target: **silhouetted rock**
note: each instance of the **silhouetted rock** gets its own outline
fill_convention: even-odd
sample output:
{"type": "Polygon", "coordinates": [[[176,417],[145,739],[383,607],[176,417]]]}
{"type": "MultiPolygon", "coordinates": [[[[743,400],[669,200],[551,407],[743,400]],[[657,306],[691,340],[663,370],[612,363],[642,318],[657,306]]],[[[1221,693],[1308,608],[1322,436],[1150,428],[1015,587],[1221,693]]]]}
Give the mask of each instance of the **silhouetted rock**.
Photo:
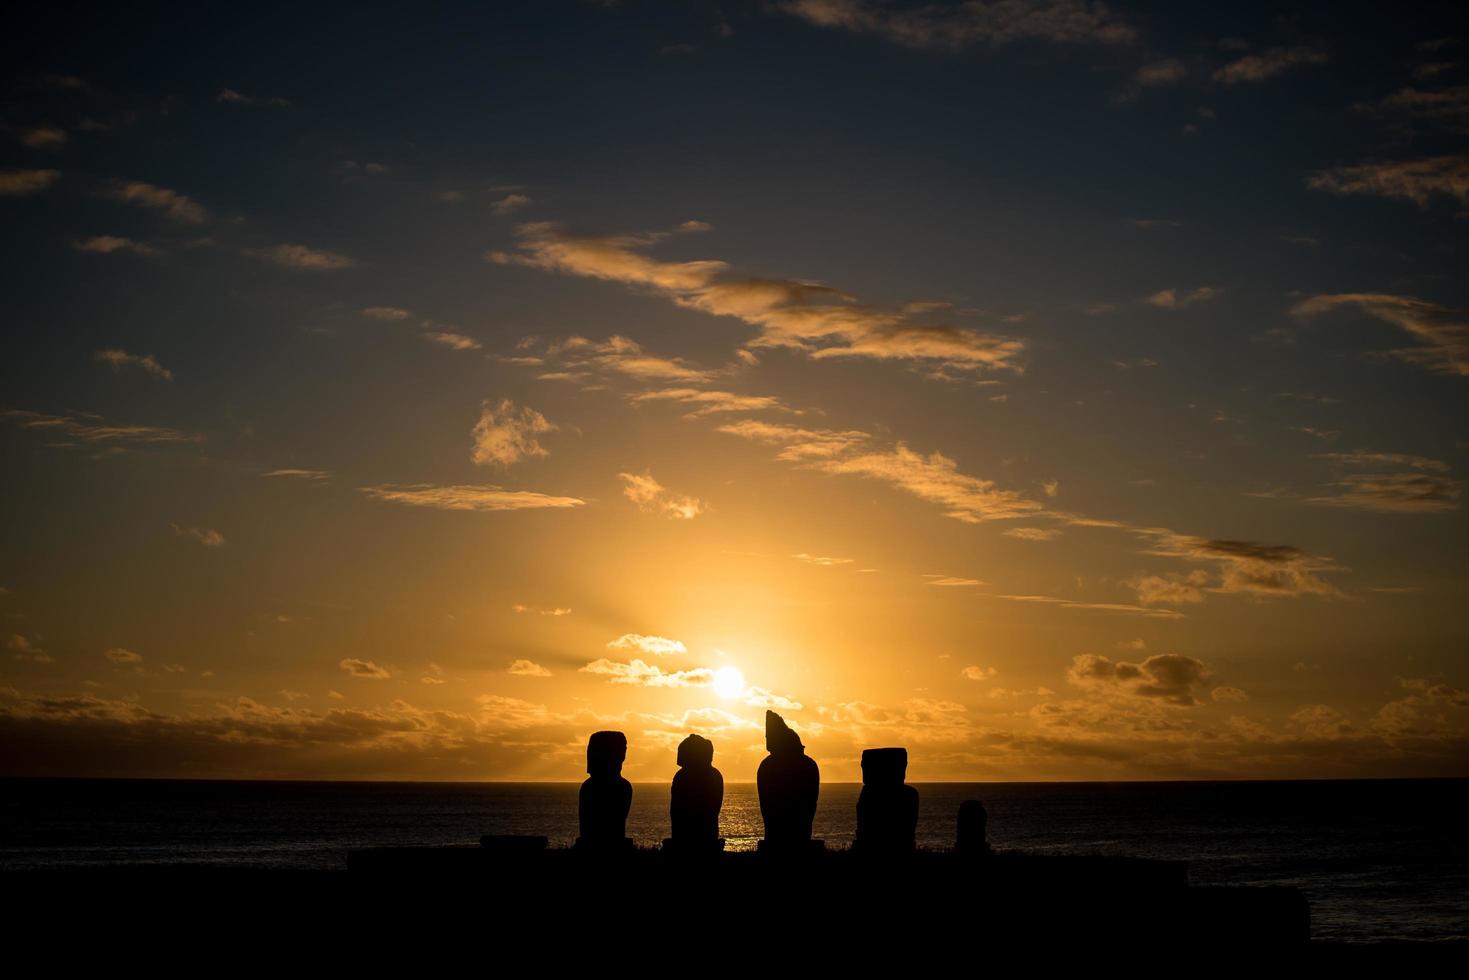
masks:
{"type": "Polygon", "coordinates": [[[906,748],[865,749],[862,754],[863,785],[857,805],[856,849],[866,852],[897,853],[911,851],[916,847],[916,828],[920,796],[916,789],[904,783],[907,761],[906,748]]]}
{"type": "Polygon", "coordinates": [[[679,744],[677,759],[680,768],[672,780],[670,810],[672,836],[664,844],[683,851],[716,850],[723,845],[719,837],[719,816],[722,805],[724,787],[722,775],[712,764],[714,749],[712,742],[692,733],[679,744]]]}
{"type": "Polygon", "coordinates": [[[757,769],[757,786],[765,833],[761,847],[777,849],[799,849],[809,846],[819,791],[819,769],[815,761],[808,757],[798,736],[776,712],[766,710],[766,739],[768,755],[757,769]]]}
{"type": "Polygon", "coordinates": [[[579,794],[579,813],[580,835],[577,842],[579,847],[603,849],[624,847],[630,843],[625,836],[626,822],[632,799],[632,785],[620,775],[626,755],[627,744],[625,734],[615,731],[598,731],[590,736],[587,748],[587,770],[590,776],[581,786],[579,794]]]}
{"type": "Polygon", "coordinates": [[[987,811],[980,800],[968,800],[961,804],[958,813],[958,821],[955,848],[959,853],[972,856],[984,856],[992,853],[987,838],[987,811]]]}

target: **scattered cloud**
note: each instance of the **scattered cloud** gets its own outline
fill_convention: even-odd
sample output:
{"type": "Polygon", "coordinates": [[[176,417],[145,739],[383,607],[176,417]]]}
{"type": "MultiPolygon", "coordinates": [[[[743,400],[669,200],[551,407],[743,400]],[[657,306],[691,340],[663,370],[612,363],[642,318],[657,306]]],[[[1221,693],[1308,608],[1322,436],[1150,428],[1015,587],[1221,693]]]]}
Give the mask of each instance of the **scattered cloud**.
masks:
{"type": "Polygon", "coordinates": [[[947,508],[946,516],[967,523],[978,523],[988,520],[1006,520],[1033,514],[1042,509],[1040,504],[1025,498],[1017,492],[998,489],[994,482],[970,476],[959,472],[955,461],[937,452],[924,456],[899,443],[892,451],[866,453],[830,459],[818,459],[808,465],[825,473],[855,475],[890,483],[920,498],[947,508]]]}
{"type": "Polygon", "coordinates": [[[85,413],[57,416],[23,410],[0,410],[0,418],[8,419],[21,428],[46,432],[85,443],[103,443],[115,446],[125,445],[201,443],[204,437],[171,428],[111,423],[99,416],[85,413]]]}
{"type": "Polygon", "coordinates": [[[1463,483],[1450,477],[1448,464],[1431,458],[1395,453],[1358,452],[1321,454],[1320,457],[1343,467],[1372,467],[1385,472],[1347,472],[1331,485],[1337,492],[1326,495],[1307,498],[1308,503],[1335,507],[1392,513],[1425,513],[1457,510],[1463,483]]]}
{"type": "Polygon", "coordinates": [[[186,527],[175,524],[169,525],[176,536],[189,538],[206,547],[215,548],[223,547],[226,543],[225,537],[218,531],[210,528],[186,527]]]}
{"type": "Polygon", "coordinates": [[[134,651],[119,647],[104,650],[102,656],[117,665],[142,663],[144,659],[142,655],[134,651]]]}
{"type": "Polygon", "coordinates": [[[157,254],[157,250],[150,246],[124,237],[101,235],[72,243],[77,251],[100,254],[110,254],[118,252],[125,252],[142,256],[152,256],[157,254]]]}
{"type": "Polygon", "coordinates": [[[696,407],[685,416],[689,419],[716,414],[736,412],[753,412],[771,410],[791,411],[773,396],[745,396],[723,391],[682,388],[673,388],[641,392],[632,396],[632,401],[639,403],[659,401],[672,401],[696,407]]]}
{"type": "Polygon", "coordinates": [[[640,659],[634,659],[627,663],[616,662],[603,657],[580,668],[581,672],[607,677],[611,683],[666,688],[706,687],[712,684],[716,672],[709,668],[700,667],[693,669],[667,672],[640,659]]]}
{"type": "Polygon", "coordinates": [[[263,259],[283,268],[304,271],[329,271],[350,268],[356,264],[354,260],[342,255],[297,244],[281,244],[265,248],[243,250],[244,254],[263,259]]]}
{"type": "Polygon", "coordinates": [[[389,321],[398,321],[405,320],[411,317],[410,311],[398,307],[375,306],[362,309],[362,313],[366,316],[375,319],[389,321]]]}
{"type": "Polygon", "coordinates": [[[754,420],[742,420],[718,426],[718,431],[754,441],[783,446],[777,458],[784,461],[797,461],[809,458],[826,458],[843,455],[871,438],[869,434],[861,431],[839,431],[820,429],[809,429],[754,420]]]}
{"type": "Polygon", "coordinates": [[[1317,295],[1297,303],[1290,311],[1296,318],[1309,318],[1337,311],[1342,308],[1354,308],[1367,315],[1395,326],[1412,337],[1417,342],[1416,346],[1385,351],[1383,355],[1425,368],[1436,373],[1469,377],[1469,313],[1412,297],[1389,294],[1354,293],[1317,295]]]}
{"type": "Polygon", "coordinates": [[[1139,576],[1127,584],[1137,591],[1139,603],[1146,606],[1162,604],[1169,605],[1178,605],[1203,602],[1205,595],[1203,589],[1208,586],[1210,579],[1208,573],[1200,569],[1184,575],[1164,576],[1139,576]]]}
{"type": "Polygon", "coordinates": [[[61,172],[54,169],[0,169],[0,196],[9,196],[16,197],[33,195],[49,188],[61,178],[61,172]]]}
{"type": "Polygon", "coordinates": [[[94,359],[109,364],[116,373],[125,367],[136,367],[147,373],[166,381],[173,381],[173,373],[161,365],[153,355],[136,355],[120,349],[108,349],[95,351],[94,359]]]}
{"type": "Polygon", "coordinates": [[[975,665],[970,665],[963,668],[960,675],[972,681],[984,681],[996,676],[998,672],[994,667],[982,667],[975,665]]]}
{"type": "Polygon", "coordinates": [[[854,563],[854,559],[814,555],[805,553],[790,554],[791,558],[810,564],[826,567],[845,565],[854,563]]]}
{"type": "Polygon", "coordinates": [[[1145,88],[1161,87],[1174,84],[1185,78],[1188,72],[1183,62],[1176,58],[1167,58],[1139,67],[1132,78],[1137,86],[1145,88]]]}
{"type": "Polygon", "coordinates": [[[1426,209],[1433,198],[1439,196],[1452,198],[1461,205],[1469,205],[1469,153],[1413,160],[1335,167],[1317,171],[1307,178],[1307,188],[1340,195],[1366,195],[1407,201],[1426,209]]]}
{"type": "Polygon", "coordinates": [[[283,478],[298,479],[316,482],[328,480],[331,476],[330,472],[321,470],[292,468],[283,468],[269,471],[260,475],[266,478],[283,478]]]}
{"type": "Polygon", "coordinates": [[[516,659],[511,663],[506,672],[512,675],[530,677],[537,677],[541,678],[553,676],[551,671],[532,661],[525,659],[516,659]]]}
{"type": "Polygon", "coordinates": [[[708,504],[694,497],[675,494],[664,487],[651,475],[649,470],[640,475],[623,472],[618,474],[624,484],[623,495],[639,507],[642,512],[659,513],[674,519],[692,519],[709,511],[708,504]]]}
{"type": "Polygon", "coordinates": [[[507,215],[532,203],[532,199],[527,195],[513,193],[493,202],[492,207],[495,213],[501,215],[507,215]]]}
{"type": "Polygon", "coordinates": [[[104,196],[121,203],[162,211],[173,220],[189,224],[203,224],[208,218],[208,212],[204,207],[183,194],[145,182],[114,180],[105,185],[104,196]]]}
{"type": "Polygon", "coordinates": [[[501,399],[497,404],[487,400],[482,403],[481,415],[471,432],[473,440],[472,461],[479,465],[492,465],[508,467],[526,458],[549,456],[549,452],[540,445],[537,436],[557,430],[557,426],[550,422],[539,412],[526,406],[518,408],[510,399],[501,399]]]}
{"type": "Polygon", "coordinates": [[[1016,602],[1052,605],[1063,608],[1106,612],[1150,618],[1169,619],[1183,619],[1182,614],[1174,611],[1120,603],[1087,602],[1043,595],[1014,595],[986,594],[991,598],[996,598],[1016,602]]]}
{"type": "Polygon", "coordinates": [[[1091,0],[976,0],[955,4],[931,3],[901,7],[872,0],[787,0],[776,8],[818,27],[872,35],[905,47],[957,51],[972,47],[994,47],[1025,41],[1043,41],[1060,44],[1126,45],[1137,39],[1137,31],[1102,3],[1091,0]]]}
{"type": "Polygon", "coordinates": [[[636,342],[620,335],[614,335],[600,342],[577,335],[547,346],[546,356],[556,360],[565,368],[574,371],[596,370],[619,375],[639,381],[650,382],[701,383],[713,380],[717,372],[699,368],[679,358],[667,358],[648,353],[636,342]]]}
{"type": "Polygon", "coordinates": [[[1256,83],[1265,81],[1297,66],[1319,65],[1328,62],[1326,53],[1314,47],[1274,47],[1261,54],[1246,55],[1220,68],[1213,73],[1214,80],[1230,85],[1245,83],[1256,83]]]}
{"type": "Polygon", "coordinates": [[[482,346],[479,341],[465,335],[448,331],[429,330],[424,332],[423,336],[430,341],[450,348],[457,351],[479,350],[482,346]]]}
{"type": "Polygon", "coordinates": [[[627,651],[638,651],[648,655],[661,656],[682,655],[688,652],[684,642],[655,635],[647,635],[628,633],[606,643],[608,649],[627,651]]]}
{"type": "Polygon", "coordinates": [[[1047,529],[1030,527],[1007,528],[1002,534],[1022,540],[1035,541],[1050,541],[1060,536],[1063,532],[1057,529],[1047,529]]]}
{"type": "Polygon", "coordinates": [[[1161,654],[1152,656],[1139,663],[1112,660],[1105,656],[1088,654],[1075,657],[1066,677],[1072,685],[1135,698],[1154,699],[1177,706],[1190,707],[1202,703],[1197,695],[1210,677],[1210,673],[1202,661],[1177,654],[1161,654]]]}
{"type": "Polygon", "coordinates": [[[344,658],[339,661],[338,666],[349,675],[360,678],[381,680],[391,678],[391,673],[370,660],[355,658],[344,658]]]}
{"type": "Polygon", "coordinates": [[[358,488],[363,493],[375,500],[443,510],[483,512],[551,508],[570,508],[584,505],[585,501],[579,498],[548,495],[540,492],[506,490],[496,486],[476,485],[450,485],[444,486],[427,484],[405,485],[385,484],[358,488]]]}
{"type": "Polygon", "coordinates": [[[519,614],[534,613],[544,616],[562,617],[572,614],[573,609],[565,607],[553,607],[545,608],[529,606],[521,603],[511,605],[511,610],[519,614]]]}
{"type": "Polygon", "coordinates": [[[1212,287],[1204,286],[1186,292],[1170,288],[1162,290],[1146,298],[1144,302],[1160,309],[1182,309],[1198,303],[1205,302],[1215,299],[1220,295],[1220,290],[1212,287]]]}
{"type": "Polygon", "coordinates": [[[678,305],[715,315],[733,317],[761,331],[747,347],[778,347],[801,351],[811,358],[857,357],[927,361],[954,370],[1021,370],[1019,359],[1025,348],[1024,341],[965,328],[929,323],[920,315],[858,304],[854,298],[830,287],[801,280],[744,278],[732,274],[728,263],[716,260],[665,262],[646,256],[645,250],[675,234],[691,231],[687,224],[673,231],[600,236],[574,235],[553,224],[542,222],[519,226],[519,252],[491,251],[489,261],[620,283],[660,294],[678,305]]]}
{"type": "Polygon", "coordinates": [[[923,577],[928,580],[925,584],[938,587],[968,587],[981,586],[987,583],[977,579],[951,576],[934,573],[926,573],[923,577]]]}

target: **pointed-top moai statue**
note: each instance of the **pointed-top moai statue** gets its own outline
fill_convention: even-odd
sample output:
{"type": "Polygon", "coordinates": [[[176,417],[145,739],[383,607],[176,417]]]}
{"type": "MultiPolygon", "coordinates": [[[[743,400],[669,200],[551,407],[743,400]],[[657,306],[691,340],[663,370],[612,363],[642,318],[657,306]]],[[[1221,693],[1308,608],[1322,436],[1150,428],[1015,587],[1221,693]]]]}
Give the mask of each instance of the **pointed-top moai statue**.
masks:
{"type": "Polygon", "coordinates": [[[980,800],[969,800],[962,803],[959,808],[955,849],[962,855],[973,856],[986,856],[992,853],[987,837],[987,811],[980,800]]]}
{"type": "Polygon", "coordinates": [[[678,746],[677,761],[680,768],[672,780],[670,808],[671,836],[665,843],[665,849],[689,853],[720,850],[724,844],[717,833],[724,788],[722,774],[712,765],[714,750],[713,743],[697,734],[691,734],[678,746]]]}
{"type": "Polygon", "coordinates": [[[632,799],[632,786],[620,773],[626,757],[627,739],[621,731],[598,731],[590,736],[587,746],[587,770],[589,777],[579,788],[579,814],[580,836],[577,842],[578,847],[605,849],[626,846],[625,827],[632,799]]]}
{"type": "Polygon", "coordinates": [[[766,710],[766,747],[769,754],[760,764],[757,771],[757,786],[765,833],[761,846],[776,849],[798,850],[809,847],[819,792],[819,769],[815,761],[808,757],[799,737],[776,712],[766,710]]]}
{"type": "Polygon", "coordinates": [[[919,791],[904,783],[907,763],[906,748],[878,748],[863,750],[861,760],[863,784],[857,804],[856,849],[868,853],[900,853],[912,851],[916,846],[916,828],[919,805],[919,791]]]}

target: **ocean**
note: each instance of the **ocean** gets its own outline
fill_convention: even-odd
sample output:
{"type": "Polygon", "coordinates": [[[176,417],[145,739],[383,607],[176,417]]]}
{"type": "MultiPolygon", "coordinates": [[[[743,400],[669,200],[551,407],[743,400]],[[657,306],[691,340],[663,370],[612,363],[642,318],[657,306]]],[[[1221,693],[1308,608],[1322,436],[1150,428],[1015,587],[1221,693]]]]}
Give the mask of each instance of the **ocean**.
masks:
{"type": "MultiPolygon", "coordinates": [[[[995,848],[1058,854],[1104,854],[1187,861],[1194,884],[1278,884],[1298,886],[1310,898],[1315,938],[1349,942],[1469,940],[1469,848],[1465,842],[1469,780],[1375,780],[1365,781],[915,784],[921,794],[919,846],[939,848],[951,845],[959,803],[980,798],[990,813],[990,839],[995,848]]],[[[568,844],[576,835],[576,784],[199,781],[0,779],[0,871],[152,864],[195,864],[290,869],[345,869],[347,850],[369,846],[472,844],[485,833],[546,835],[555,844],[568,844]]],[[[754,784],[728,783],[720,826],[730,849],[752,849],[762,830],[754,784]]],[[[858,784],[824,784],[814,829],[833,848],[852,843],[858,784]]],[[[667,835],[667,784],[636,784],[627,832],[641,844],[655,844],[667,835]]]]}

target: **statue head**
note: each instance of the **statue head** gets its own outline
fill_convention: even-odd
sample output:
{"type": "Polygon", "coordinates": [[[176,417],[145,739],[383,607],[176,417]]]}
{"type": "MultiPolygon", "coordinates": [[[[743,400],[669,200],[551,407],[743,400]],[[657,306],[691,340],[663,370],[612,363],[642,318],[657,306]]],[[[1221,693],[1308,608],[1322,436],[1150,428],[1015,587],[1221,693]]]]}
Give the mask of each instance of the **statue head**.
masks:
{"type": "Polygon", "coordinates": [[[899,786],[903,784],[906,772],[907,752],[904,747],[867,749],[862,752],[861,761],[864,786],[899,786]]]}
{"type": "Polygon", "coordinates": [[[796,732],[787,725],[782,717],[773,711],[766,710],[766,747],[768,752],[775,754],[790,752],[802,752],[804,747],[796,732]]]}
{"type": "Polygon", "coordinates": [[[677,754],[677,764],[681,767],[707,767],[712,766],[714,747],[711,741],[696,734],[691,734],[679,744],[677,754]]]}
{"type": "Polygon", "coordinates": [[[590,735],[587,746],[587,772],[592,776],[619,775],[626,757],[627,745],[626,736],[620,731],[599,731],[590,735]]]}

